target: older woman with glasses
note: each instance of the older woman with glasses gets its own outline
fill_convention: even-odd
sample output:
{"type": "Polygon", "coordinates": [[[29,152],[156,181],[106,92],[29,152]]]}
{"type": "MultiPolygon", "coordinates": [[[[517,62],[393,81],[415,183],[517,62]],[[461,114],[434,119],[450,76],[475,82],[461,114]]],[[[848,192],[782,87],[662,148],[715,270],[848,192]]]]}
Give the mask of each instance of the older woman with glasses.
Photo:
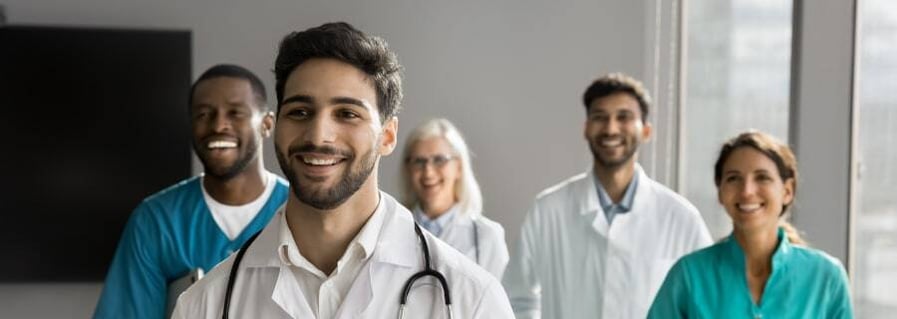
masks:
{"type": "Polygon", "coordinates": [[[402,182],[403,203],[413,211],[414,217],[421,226],[464,254],[498,278],[500,278],[509,259],[502,226],[482,215],[482,195],[478,184],[474,176],[468,148],[460,133],[447,119],[434,119],[424,123],[413,130],[407,139],[403,155],[402,182]]]}

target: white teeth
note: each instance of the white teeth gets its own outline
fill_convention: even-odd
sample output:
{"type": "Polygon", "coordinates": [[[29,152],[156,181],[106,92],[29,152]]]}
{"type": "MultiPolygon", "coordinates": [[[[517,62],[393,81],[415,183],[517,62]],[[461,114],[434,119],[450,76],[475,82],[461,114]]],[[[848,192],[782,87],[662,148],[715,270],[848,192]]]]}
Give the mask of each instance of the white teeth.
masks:
{"type": "Polygon", "coordinates": [[[762,205],[760,204],[739,204],[737,205],[740,210],[748,212],[754,211],[760,208],[761,208],[762,205]]]}
{"type": "Polygon", "coordinates": [[[339,159],[326,159],[307,157],[303,157],[303,162],[310,165],[323,166],[328,165],[332,165],[337,163],[339,159]]]}
{"type": "Polygon", "coordinates": [[[622,144],[622,140],[620,139],[606,139],[601,141],[601,145],[605,147],[614,147],[619,145],[622,144]]]}
{"type": "Polygon", "coordinates": [[[207,147],[210,149],[229,148],[234,148],[237,146],[237,142],[227,141],[213,141],[208,143],[207,147]]]}

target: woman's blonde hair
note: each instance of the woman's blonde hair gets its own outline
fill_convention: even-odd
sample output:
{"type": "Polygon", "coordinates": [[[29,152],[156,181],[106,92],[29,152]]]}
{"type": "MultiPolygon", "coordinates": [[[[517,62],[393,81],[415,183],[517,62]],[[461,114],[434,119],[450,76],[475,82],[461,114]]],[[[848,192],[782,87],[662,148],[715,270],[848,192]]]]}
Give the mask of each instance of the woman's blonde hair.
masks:
{"type": "Polygon", "coordinates": [[[780,213],[780,219],[779,223],[786,233],[790,242],[802,245],[807,245],[806,241],[801,237],[798,230],[786,220],[791,216],[783,216],[790,211],[789,209],[796,198],[798,183],[798,173],[796,157],[791,149],[787,144],[783,143],[771,135],[759,131],[751,130],[740,134],[724,143],[721,149],[717,160],[714,167],[714,180],[718,189],[721,182],[723,166],[733,152],[737,149],[745,147],[749,147],[758,151],[774,162],[778,170],[778,175],[784,183],[792,179],[794,195],[791,202],[783,204],[782,210],[780,213]]]}
{"type": "Polygon", "coordinates": [[[407,207],[412,208],[419,204],[419,199],[412,188],[409,170],[409,158],[411,150],[416,143],[422,140],[436,137],[444,139],[451,147],[461,166],[461,176],[459,182],[455,184],[454,192],[457,199],[461,214],[468,214],[475,219],[481,215],[483,202],[480,187],[474,175],[471,163],[469,148],[458,129],[447,119],[438,118],[427,121],[415,128],[408,137],[403,150],[401,175],[402,179],[401,186],[403,204],[407,207]]]}

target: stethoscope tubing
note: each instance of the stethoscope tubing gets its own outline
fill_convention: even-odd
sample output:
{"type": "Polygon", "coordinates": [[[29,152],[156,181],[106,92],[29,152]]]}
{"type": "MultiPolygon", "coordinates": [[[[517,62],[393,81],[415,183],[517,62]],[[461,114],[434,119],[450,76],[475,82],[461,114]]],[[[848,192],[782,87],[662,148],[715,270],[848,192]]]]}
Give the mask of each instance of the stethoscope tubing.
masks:
{"type": "Polygon", "coordinates": [[[480,264],[480,256],[479,243],[478,228],[476,222],[478,221],[474,220],[473,223],[474,242],[475,250],[475,259],[477,264],[480,264]]]}
{"type": "Polygon", "coordinates": [[[245,253],[254,240],[258,237],[261,232],[261,231],[255,234],[246,241],[238,252],[236,256],[232,267],[230,272],[226,289],[222,317],[224,319],[228,319],[229,317],[230,301],[231,303],[233,289],[236,281],[237,275],[237,271],[245,253]]]}
{"type": "Polygon", "coordinates": [[[419,272],[414,274],[406,281],[400,301],[400,305],[405,305],[413,282],[423,277],[430,276],[434,277],[439,281],[443,288],[444,298],[446,306],[451,305],[451,298],[446,279],[441,273],[431,268],[429,246],[418,224],[414,223],[415,231],[421,242],[424,255],[425,269],[419,272]]]}
{"type": "MultiPolygon", "coordinates": [[[[431,267],[430,258],[429,246],[418,224],[415,221],[414,225],[416,234],[421,242],[424,255],[425,269],[412,275],[406,282],[403,288],[400,298],[400,304],[398,314],[398,319],[403,319],[408,295],[414,282],[418,279],[429,276],[434,277],[439,281],[443,291],[446,309],[449,319],[454,319],[453,315],[450,291],[446,280],[443,274],[431,267]]],[[[235,257],[235,259],[230,271],[226,288],[222,316],[223,319],[228,319],[232,295],[237,277],[237,272],[245,253],[254,240],[258,237],[261,232],[258,232],[248,239],[242,246],[235,257]]],[[[478,248],[477,250],[477,259],[478,257],[478,248]]]]}

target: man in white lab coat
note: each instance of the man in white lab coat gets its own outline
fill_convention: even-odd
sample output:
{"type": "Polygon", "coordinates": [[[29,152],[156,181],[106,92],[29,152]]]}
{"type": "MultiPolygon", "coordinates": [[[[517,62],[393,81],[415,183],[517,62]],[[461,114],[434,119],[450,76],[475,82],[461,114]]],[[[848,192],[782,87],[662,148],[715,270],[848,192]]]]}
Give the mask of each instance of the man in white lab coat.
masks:
{"type": "Polygon", "coordinates": [[[367,35],[344,23],[329,23],[318,27],[288,35],[281,43],[275,64],[278,111],[275,129],[275,148],[280,166],[290,182],[290,195],[285,205],[260,234],[237,254],[228,258],[180,297],[173,318],[312,318],[394,318],[401,313],[399,307],[406,281],[429,265],[445,277],[453,307],[446,307],[442,285],[432,276],[424,276],[411,285],[404,314],[409,318],[446,318],[450,309],[456,318],[512,318],[511,308],[499,281],[457,251],[426,232],[417,232],[410,212],[378,188],[379,157],[390,154],[396,145],[397,125],[396,111],[401,99],[400,65],[382,39],[367,35]],[[429,257],[425,257],[425,242],[429,248],[429,257]]]}
{"type": "Polygon", "coordinates": [[[685,254],[711,244],[711,238],[699,213],[687,200],[647,176],[636,162],[638,147],[650,138],[652,130],[647,118],[650,99],[640,82],[625,75],[617,73],[599,78],[588,87],[583,97],[586,113],[584,135],[594,157],[592,168],[542,192],[524,222],[516,248],[512,252],[503,280],[517,318],[644,318],[656,293],[672,263],[685,254]]]}

